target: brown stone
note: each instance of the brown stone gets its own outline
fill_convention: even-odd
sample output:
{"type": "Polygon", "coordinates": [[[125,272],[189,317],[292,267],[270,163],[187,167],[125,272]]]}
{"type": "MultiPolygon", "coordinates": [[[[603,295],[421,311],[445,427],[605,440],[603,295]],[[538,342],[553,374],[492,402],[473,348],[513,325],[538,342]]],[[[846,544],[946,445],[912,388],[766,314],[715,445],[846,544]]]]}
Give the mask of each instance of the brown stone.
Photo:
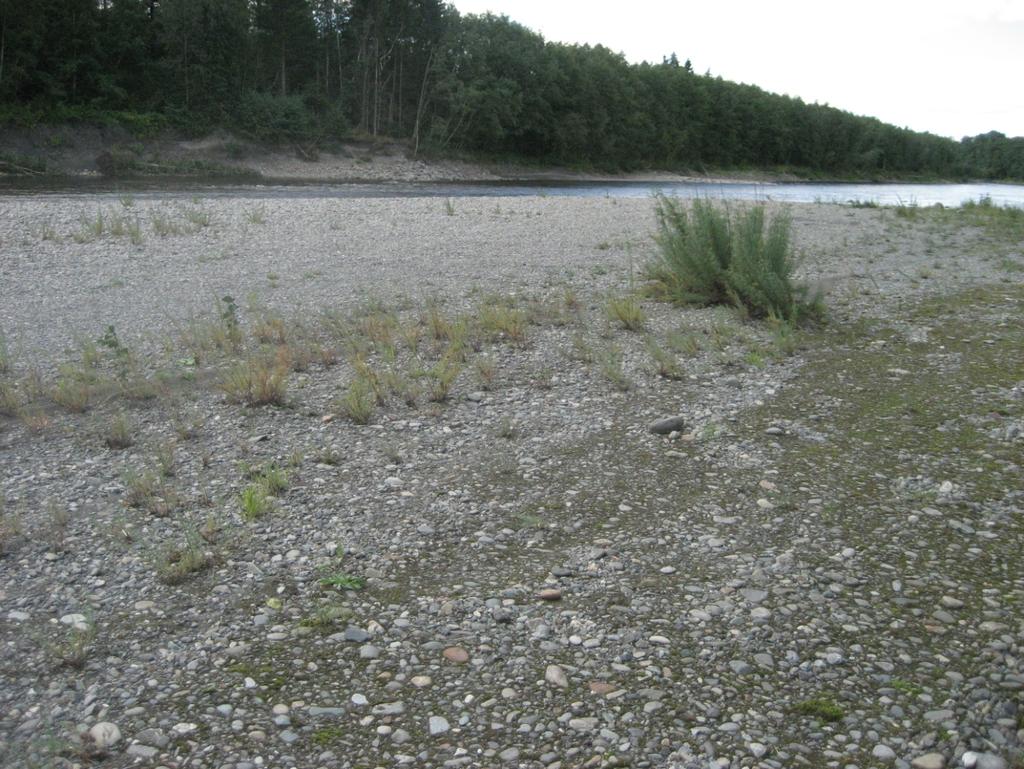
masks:
{"type": "Polygon", "coordinates": [[[562,594],[560,590],[556,588],[547,588],[539,591],[536,595],[537,598],[544,601],[557,601],[562,598],[562,594]]]}
{"type": "Polygon", "coordinates": [[[468,651],[461,647],[454,646],[445,648],[442,653],[445,659],[457,664],[463,664],[468,662],[470,658],[468,651]]]}
{"type": "Polygon", "coordinates": [[[607,682],[599,681],[591,681],[589,687],[591,692],[598,695],[603,696],[608,694],[616,689],[614,685],[607,682]]]}

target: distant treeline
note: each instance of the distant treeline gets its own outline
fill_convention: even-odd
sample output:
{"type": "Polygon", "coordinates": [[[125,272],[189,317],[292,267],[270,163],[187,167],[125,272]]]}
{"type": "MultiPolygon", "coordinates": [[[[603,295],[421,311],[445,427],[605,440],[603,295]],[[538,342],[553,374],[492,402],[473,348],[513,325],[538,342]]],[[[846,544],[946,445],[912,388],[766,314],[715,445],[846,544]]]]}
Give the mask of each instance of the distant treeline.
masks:
{"type": "Polygon", "coordinates": [[[1024,178],[1024,141],[992,133],[961,142],[890,126],[879,121],[696,73],[673,55],[660,63],[631,65],[607,48],[556,44],[502,16],[464,16],[437,0],[0,0],[0,121],[120,119],[141,130],[170,126],[199,132],[223,125],[259,140],[314,145],[352,135],[409,138],[416,151],[463,152],[535,162],[615,169],[789,167],[825,174],[870,176],[909,175],[1024,178]]]}

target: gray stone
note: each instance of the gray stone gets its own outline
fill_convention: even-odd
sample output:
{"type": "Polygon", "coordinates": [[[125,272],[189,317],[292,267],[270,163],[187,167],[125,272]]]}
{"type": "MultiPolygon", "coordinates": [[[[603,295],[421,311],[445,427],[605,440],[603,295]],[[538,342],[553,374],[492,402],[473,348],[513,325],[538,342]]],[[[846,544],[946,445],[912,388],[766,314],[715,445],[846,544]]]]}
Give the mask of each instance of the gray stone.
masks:
{"type": "Polygon", "coordinates": [[[599,723],[599,719],[595,717],[581,717],[579,718],[574,718],[569,720],[569,726],[576,731],[583,732],[591,732],[596,730],[599,723]]]}
{"type": "Polygon", "coordinates": [[[159,753],[158,749],[150,746],[139,744],[133,744],[127,748],[126,753],[131,756],[146,760],[150,760],[159,753]]]}
{"type": "Polygon", "coordinates": [[[953,710],[944,709],[925,712],[924,716],[925,720],[933,722],[939,722],[952,720],[954,716],[953,710]]]}
{"type": "Polygon", "coordinates": [[[650,432],[660,435],[665,435],[683,430],[685,426],[685,419],[682,415],[655,420],[649,427],[650,432]]]}
{"type": "Polygon", "coordinates": [[[449,722],[444,717],[436,716],[430,716],[428,724],[429,732],[431,736],[436,736],[448,732],[450,728],[449,722]]]}
{"type": "Polygon", "coordinates": [[[344,640],[357,643],[362,643],[368,640],[371,636],[364,630],[354,626],[348,626],[344,633],[344,640]]]}
{"type": "Polygon", "coordinates": [[[568,680],[563,670],[558,665],[550,665],[546,668],[545,675],[545,681],[561,688],[568,688],[568,680]]]}
{"type": "Polygon", "coordinates": [[[518,748],[513,747],[504,750],[499,753],[499,757],[502,761],[509,762],[515,761],[519,758],[520,752],[518,748]]]}
{"type": "Polygon", "coordinates": [[[361,659],[377,659],[381,653],[379,648],[371,644],[367,644],[359,648],[359,655],[361,659]]]}
{"type": "Polygon", "coordinates": [[[375,715],[399,715],[404,713],[405,708],[403,702],[393,702],[391,703],[383,703],[373,707],[372,712],[375,715]]]}
{"type": "Polygon", "coordinates": [[[881,761],[886,762],[891,762],[895,760],[897,754],[891,748],[883,744],[876,744],[872,750],[872,756],[881,761]]]}

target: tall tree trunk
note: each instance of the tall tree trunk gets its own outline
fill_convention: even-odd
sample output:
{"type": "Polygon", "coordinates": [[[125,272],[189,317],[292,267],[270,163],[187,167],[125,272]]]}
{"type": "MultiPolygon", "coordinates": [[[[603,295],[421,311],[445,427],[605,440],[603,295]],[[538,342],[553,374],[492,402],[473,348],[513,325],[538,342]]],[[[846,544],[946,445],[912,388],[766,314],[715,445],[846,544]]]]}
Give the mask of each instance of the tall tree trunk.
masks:
{"type": "Polygon", "coordinates": [[[421,123],[427,100],[427,85],[435,49],[431,49],[426,63],[417,106],[413,132],[413,155],[417,156],[419,147],[421,123]]]}
{"type": "Polygon", "coordinates": [[[286,61],[286,46],[284,42],[282,42],[281,49],[281,68],[280,72],[281,86],[281,93],[282,97],[287,97],[287,84],[286,61]]]}
{"type": "Polygon", "coordinates": [[[0,86],[3,82],[3,78],[5,54],[6,32],[6,16],[5,16],[2,23],[2,27],[0,27],[0,86]]]}

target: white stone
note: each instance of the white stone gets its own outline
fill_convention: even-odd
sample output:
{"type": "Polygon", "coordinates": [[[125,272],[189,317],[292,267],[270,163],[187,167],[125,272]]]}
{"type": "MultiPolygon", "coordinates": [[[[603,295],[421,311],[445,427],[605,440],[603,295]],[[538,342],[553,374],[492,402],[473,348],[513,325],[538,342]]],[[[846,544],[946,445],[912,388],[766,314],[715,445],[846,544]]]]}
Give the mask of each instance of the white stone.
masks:
{"type": "Polygon", "coordinates": [[[568,688],[568,680],[563,670],[558,665],[550,665],[546,667],[545,676],[545,681],[561,688],[568,688]]]}
{"type": "Polygon", "coordinates": [[[99,722],[89,729],[89,734],[95,747],[101,750],[106,750],[119,742],[122,737],[121,732],[118,726],[111,722],[99,722]]]}

